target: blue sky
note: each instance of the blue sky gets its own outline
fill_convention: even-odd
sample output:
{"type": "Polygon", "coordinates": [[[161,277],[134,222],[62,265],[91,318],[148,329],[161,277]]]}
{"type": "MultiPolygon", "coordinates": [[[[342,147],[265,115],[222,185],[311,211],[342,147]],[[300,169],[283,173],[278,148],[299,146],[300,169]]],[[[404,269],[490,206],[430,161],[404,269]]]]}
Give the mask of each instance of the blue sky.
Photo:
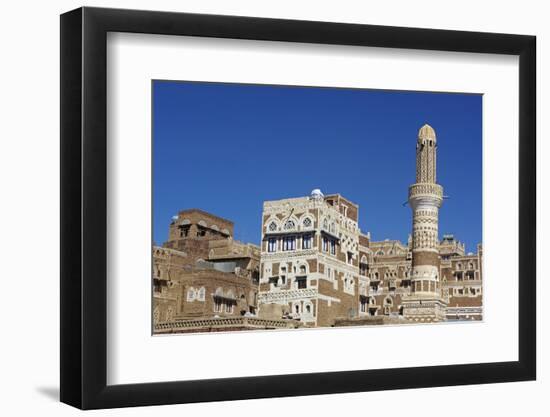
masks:
{"type": "Polygon", "coordinates": [[[171,217],[182,209],[196,207],[235,221],[235,239],[260,243],[262,201],[309,195],[311,189],[320,188],[325,194],[338,193],[360,205],[359,224],[362,231],[370,231],[373,240],[393,239],[406,240],[412,226],[410,208],[403,205],[407,198],[408,186],[415,181],[415,147],[418,129],[427,122],[436,130],[438,145],[438,180],[447,196],[440,213],[439,234],[452,233],[466,244],[467,251],[474,252],[482,237],[482,95],[373,90],[186,82],[153,81],[153,226],[155,243],[160,244],[166,240],[171,217]]]}

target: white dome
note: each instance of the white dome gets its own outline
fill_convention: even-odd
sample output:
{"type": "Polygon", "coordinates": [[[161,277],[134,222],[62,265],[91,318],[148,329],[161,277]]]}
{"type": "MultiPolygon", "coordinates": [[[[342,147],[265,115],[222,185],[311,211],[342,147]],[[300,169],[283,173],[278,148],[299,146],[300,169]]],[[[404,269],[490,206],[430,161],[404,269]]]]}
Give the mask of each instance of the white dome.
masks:
{"type": "Polygon", "coordinates": [[[311,191],[311,198],[316,199],[323,199],[324,197],[324,196],[320,189],[315,189],[311,191]]]}

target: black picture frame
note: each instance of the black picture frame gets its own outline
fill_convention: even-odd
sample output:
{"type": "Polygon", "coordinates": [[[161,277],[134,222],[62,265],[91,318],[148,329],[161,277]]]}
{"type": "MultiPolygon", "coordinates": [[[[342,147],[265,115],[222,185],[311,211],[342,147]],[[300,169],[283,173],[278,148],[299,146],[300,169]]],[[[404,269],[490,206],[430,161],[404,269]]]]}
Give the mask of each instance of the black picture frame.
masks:
{"type": "Polygon", "coordinates": [[[536,376],[536,95],[536,38],[532,36],[288,20],[163,12],[94,8],[85,7],[63,14],[61,20],[61,334],[61,401],[82,409],[90,409],[291,396],[533,380],[536,376]],[[108,32],[120,32],[328,44],[517,55],[519,59],[519,268],[519,361],[507,362],[265,376],[107,386],[107,252],[107,172],[106,49],[108,32]]]}

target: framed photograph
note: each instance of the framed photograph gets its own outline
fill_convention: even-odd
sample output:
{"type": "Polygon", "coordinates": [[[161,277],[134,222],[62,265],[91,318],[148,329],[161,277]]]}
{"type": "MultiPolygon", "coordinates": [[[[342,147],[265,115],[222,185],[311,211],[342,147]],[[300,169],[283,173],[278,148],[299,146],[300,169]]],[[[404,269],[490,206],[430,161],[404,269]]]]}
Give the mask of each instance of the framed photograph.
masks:
{"type": "Polygon", "coordinates": [[[61,401],[83,409],[198,402],[533,380],[536,376],[535,37],[530,36],[227,16],[93,8],[81,8],[61,15],[61,401]]]}

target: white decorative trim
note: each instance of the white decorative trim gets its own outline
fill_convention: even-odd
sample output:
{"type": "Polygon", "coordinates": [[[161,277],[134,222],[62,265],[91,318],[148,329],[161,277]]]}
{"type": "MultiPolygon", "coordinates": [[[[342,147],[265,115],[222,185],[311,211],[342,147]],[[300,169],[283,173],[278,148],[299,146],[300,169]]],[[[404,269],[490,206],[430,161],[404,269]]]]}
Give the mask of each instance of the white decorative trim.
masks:
{"type": "Polygon", "coordinates": [[[313,298],[319,296],[317,288],[308,288],[304,289],[294,289],[288,290],[274,291],[258,292],[258,305],[265,304],[273,303],[282,304],[286,304],[289,302],[297,300],[301,300],[305,298],[313,298]]]}

